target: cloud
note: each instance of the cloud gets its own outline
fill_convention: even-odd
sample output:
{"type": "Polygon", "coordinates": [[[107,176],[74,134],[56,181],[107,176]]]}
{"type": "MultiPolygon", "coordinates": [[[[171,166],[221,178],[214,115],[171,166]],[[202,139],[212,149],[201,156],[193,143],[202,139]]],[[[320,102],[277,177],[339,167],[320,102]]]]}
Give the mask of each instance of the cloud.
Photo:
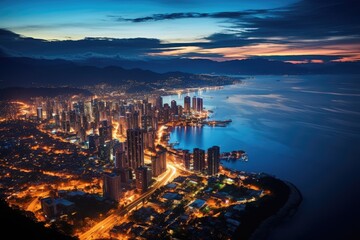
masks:
{"type": "Polygon", "coordinates": [[[26,37],[4,30],[0,30],[0,48],[7,53],[29,56],[64,57],[84,56],[84,53],[96,56],[105,56],[109,57],[118,56],[127,58],[168,57],[207,58],[227,60],[260,57],[275,60],[302,63],[309,62],[354,61],[360,60],[360,14],[358,14],[356,1],[324,0],[303,0],[283,8],[220,12],[186,12],[155,14],[134,18],[124,18],[113,15],[109,17],[118,21],[126,21],[135,24],[144,22],[183,19],[210,18],[217,19],[222,23],[226,22],[222,32],[215,33],[193,41],[170,43],[154,38],[134,38],[128,39],[106,38],[86,38],[78,40],[48,41],[26,37]]]}
{"type": "Polygon", "coordinates": [[[59,40],[49,41],[26,37],[20,35],[4,29],[0,29],[0,46],[4,52],[10,53],[11,55],[54,58],[59,57],[72,58],[88,56],[99,56],[108,57],[121,56],[131,58],[137,58],[146,56],[150,53],[160,51],[159,49],[163,48],[161,41],[159,39],[143,38],[131,38],[127,39],[107,38],[86,38],[79,40],[59,40]]]}
{"type": "Polygon", "coordinates": [[[153,14],[149,16],[142,17],[136,18],[129,18],[117,17],[118,22],[119,21],[128,21],[136,23],[146,22],[153,21],[174,20],[178,19],[201,18],[206,18],[229,19],[237,19],[242,18],[248,16],[254,16],[260,14],[264,14],[268,12],[270,10],[263,10],[259,9],[261,10],[254,10],[236,11],[207,13],[191,12],[165,13],[167,14],[153,14]]]}

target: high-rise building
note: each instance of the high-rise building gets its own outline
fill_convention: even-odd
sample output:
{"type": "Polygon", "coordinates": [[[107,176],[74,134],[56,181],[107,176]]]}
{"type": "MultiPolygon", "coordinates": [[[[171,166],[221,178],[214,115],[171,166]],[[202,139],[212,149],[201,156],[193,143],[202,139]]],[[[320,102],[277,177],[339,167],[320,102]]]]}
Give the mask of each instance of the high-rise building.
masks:
{"type": "Polygon", "coordinates": [[[107,198],[115,201],[119,201],[121,197],[121,180],[120,176],[115,174],[116,173],[105,173],[103,176],[103,196],[107,198]]]}
{"type": "Polygon", "coordinates": [[[160,96],[156,98],[156,108],[159,110],[161,110],[163,106],[163,100],[161,96],[160,96]]]}
{"type": "Polygon", "coordinates": [[[170,121],[170,109],[171,109],[169,105],[167,103],[165,104],[164,105],[162,113],[163,121],[165,123],[166,123],[170,121]]]}
{"type": "Polygon", "coordinates": [[[203,99],[201,98],[197,98],[196,111],[201,112],[203,111],[203,99]]]}
{"type": "Polygon", "coordinates": [[[178,110],[178,115],[181,116],[183,115],[183,107],[180,105],[177,106],[178,110]]]}
{"type": "Polygon", "coordinates": [[[43,111],[41,106],[40,105],[37,109],[37,116],[38,120],[42,120],[43,118],[43,111]]]}
{"type": "Polygon", "coordinates": [[[177,102],[174,100],[172,100],[171,103],[170,107],[171,105],[171,113],[174,115],[178,115],[178,113],[177,102]]]}
{"type": "Polygon", "coordinates": [[[139,112],[137,111],[133,111],[135,112],[127,112],[126,115],[127,129],[132,129],[139,128],[139,112]]]}
{"type": "Polygon", "coordinates": [[[128,165],[129,165],[127,160],[126,153],[125,151],[117,149],[115,152],[115,157],[114,161],[115,169],[116,169],[120,170],[125,169],[129,167],[128,165]]]}
{"type": "Polygon", "coordinates": [[[134,170],[138,168],[139,167],[144,165],[144,145],[143,134],[143,130],[142,130],[138,128],[136,129],[128,129],[127,132],[127,153],[129,163],[129,167],[133,169],[134,170]]]}
{"type": "Polygon", "coordinates": [[[185,169],[189,170],[190,169],[191,155],[189,152],[189,150],[183,150],[183,162],[185,169]]]}
{"type": "Polygon", "coordinates": [[[104,144],[106,140],[107,141],[111,141],[112,139],[112,126],[110,125],[108,125],[108,121],[107,120],[103,120],[102,122],[101,120],[101,127],[99,127],[99,130],[100,144],[104,144]]]}
{"type": "Polygon", "coordinates": [[[192,101],[192,110],[196,111],[197,109],[197,100],[196,96],[193,96],[192,101]]]}
{"type": "Polygon", "coordinates": [[[145,130],[150,130],[148,129],[152,128],[152,117],[148,115],[143,115],[141,118],[141,128],[145,130]]]}
{"type": "Polygon", "coordinates": [[[184,101],[184,111],[185,113],[189,113],[190,111],[191,98],[189,96],[185,96],[184,101]]]}
{"type": "Polygon", "coordinates": [[[136,188],[140,191],[142,192],[147,190],[151,181],[151,178],[152,174],[150,169],[144,166],[143,166],[136,169],[136,188]]]}
{"type": "Polygon", "coordinates": [[[207,161],[208,167],[208,175],[213,175],[217,174],[219,170],[220,158],[220,147],[216,146],[214,146],[208,149],[207,161]]]}
{"type": "Polygon", "coordinates": [[[197,148],[194,148],[193,151],[193,167],[194,171],[202,172],[204,170],[205,166],[205,151],[201,149],[197,148]]]}
{"type": "Polygon", "coordinates": [[[110,160],[110,142],[107,142],[103,144],[100,143],[98,150],[98,155],[100,159],[106,162],[109,162],[110,160]]]}
{"type": "Polygon", "coordinates": [[[90,135],[88,135],[88,144],[89,150],[95,151],[97,147],[96,140],[96,136],[92,134],[90,135]]]}
{"type": "Polygon", "coordinates": [[[153,177],[157,177],[166,171],[166,156],[167,152],[165,148],[164,150],[157,151],[156,155],[151,157],[152,167],[152,171],[153,177]]]}
{"type": "Polygon", "coordinates": [[[154,130],[150,129],[151,130],[143,130],[144,148],[147,149],[154,149],[155,147],[155,142],[156,132],[154,130]]]}

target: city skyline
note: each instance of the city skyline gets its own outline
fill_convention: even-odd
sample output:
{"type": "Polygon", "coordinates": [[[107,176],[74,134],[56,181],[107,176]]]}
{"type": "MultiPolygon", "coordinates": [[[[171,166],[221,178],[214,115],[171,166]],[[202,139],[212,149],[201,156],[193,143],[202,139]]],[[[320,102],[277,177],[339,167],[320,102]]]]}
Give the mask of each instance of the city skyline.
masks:
{"type": "Polygon", "coordinates": [[[355,186],[359,181],[360,129],[360,4],[354,0],[223,0],[136,0],[130,1],[108,0],[33,0],[1,0],[0,5],[0,211],[5,236],[21,240],[25,232],[27,239],[253,239],[287,240],[292,239],[360,239],[358,224],[353,218],[360,214],[357,197],[360,193],[355,186]],[[15,225],[20,231],[12,231],[15,225]]]}

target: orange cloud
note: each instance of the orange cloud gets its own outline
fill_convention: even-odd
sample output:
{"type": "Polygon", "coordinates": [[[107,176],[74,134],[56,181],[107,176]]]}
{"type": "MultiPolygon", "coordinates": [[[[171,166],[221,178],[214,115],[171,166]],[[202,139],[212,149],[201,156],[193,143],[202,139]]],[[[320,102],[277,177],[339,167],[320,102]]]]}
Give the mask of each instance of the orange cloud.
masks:
{"type": "MultiPolygon", "coordinates": [[[[242,59],[257,56],[263,57],[280,55],[283,56],[291,56],[314,55],[337,56],[347,56],[339,59],[336,61],[353,61],[360,60],[360,44],[334,45],[330,45],[319,47],[296,46],[288,44],[261,43],[252,45],[237,47],[230,47],[206,49],[194,46],[186,47],[180,47],[174,50],[165,50],[159,53],[152,53],[153,56],[180,56],[187,53],[196,53],[203,54],[205,58],[207,54],[218,54],[223,56],[223,60],[238,59],[242,59]]],[[[323,61],[319,59],[310,60],[313,63],[322,63],[323,61]]]]}

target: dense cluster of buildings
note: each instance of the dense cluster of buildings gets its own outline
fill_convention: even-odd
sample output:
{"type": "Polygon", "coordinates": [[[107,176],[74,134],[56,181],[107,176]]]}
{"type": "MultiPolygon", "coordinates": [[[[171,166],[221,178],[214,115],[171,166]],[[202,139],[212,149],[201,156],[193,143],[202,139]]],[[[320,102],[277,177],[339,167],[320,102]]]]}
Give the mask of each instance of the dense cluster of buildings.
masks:
{"type": "Polygon", "coordinates": [[[209,175],[214,175],[218,173],[219,172],[220,160],[220,147],[218,146],[213,146],[207,150],[207,154],[206,155],[204,150],[198,148],[194,148],[192,155],[188,150],[184,150],[182,151],[183,155],[183,164],[186,170],[191,170],[198,173],[205,173],[209,175]],[[205,160],[206,157],[206,162],[205,160]]]}
{"type": "MultiPolygon", "coordinates": [[[[153,177],[157,177],[166,171],[167,148],[154,144],[159,126],[170,122],[188,119],[192,116],[203,112],[203,99],[197,96],[192,97],[186,96],[184,100],[184,107],[180,105],[173,99],[170,104],[164,103],[161,96],[148,100],[128,101],[122,100],[104,101],[97,99],[75,101],[60,99],[36,99],[34,105],[36,109],[36,117],[39,122],[46,120],[54,124],[54,128],[63,133],[76,135],[77,142],[97,154],[100,160],[106,163],[111,162],[114,166],[112,170],[103,174],[103,195],[108,198],[117,201],[122,197],[124,191],[136,189],[140,192],[147,191],[153,177]],[[150,157],[152,163],[146,165],[144,161],[145,153],[150,157]]],[[[218,155],[208,155],[207,162],[213,165],[207,167],[208,173],[212,175],[217,173],[219,159],[218,155]]],[[[200,172],[205,171],[205,154],[194,157],[194,170],[200,172]]],[[[190,170],[190,154],[184,154],[186,164],[185,168],[190,170]]]]}
{"type": "Polygon", "coordinates": [[[244,184],[243,180],[254,179],[251,181],[257,181],[259,177],[254,175],[240,175],[236,174],[231,177],[221,174],[215,176],[207,177],[196,174],[192,174],[187,176],[180,176],[152,195],[148,202],[138,209],[132,212],[126,221],[122,221],[113,227],[110,232],[111,236],[121,239],[129,238],[152,239],[231,239],[236,231],[243,221],[247,221],[246,216],[246,204],[258,200],[266,194],[266,190],[260,189],[251,189],[255,186],[244,184]],[[209,236],[216,236],[213,238],[209,238],[209,236]]]}
{"type": "MultiPolygon", "coordinates": [[[[32,133],[38,141],[26,145],[31,151],[40,152],[49,156],[54,155],[55,167],[43,173],[47,178],[52,177],[55,188],[60,184],[63,176],[69,179],[77,179],[77,172],[84,186],[90,186],[86,181],[95,186],[94,179],[100,180],[103,199],[126,205],[129,201],[129,195],[146,192],[155,180],[167,170],[167,161],[170,154],[176,157],[170,159],[182,164],[184,170],[211,176],[217,175],[219,171],[220,149],[217,145],[206,150],[194,148],[192,153],[188,150],[180,150],[172,149],[167,142],[166,134],[161,133],[164,125],[173,126],[174,122],[186,122],[201,118],[206,112],[203,108],[203,99],[195,96],[193,97],[185,96],[183,106],[177,104],[175,100],[164,104],[162,97],[157,97],[147,100],[114,100],[58,98],[46,99],[35,99],[31,107],[31,113],[23,117],[29,126],[18,133],[29,135],[25,141],[30,141],[32,133]],[[82,161],[71,160],[71,165],[79,165],[73,170],[62,169],[59,173],[50,171],[64,166],[56,164],[59,160],[73,155],[82,161]]],[[[49,220],[63,216],[67,216],[79,211],[79,207],[70,198],[52,194],[48,196],[44,195],[39,190],[38,194],[43,215],[49,220]]],[[[172,191],[163,194],[163,201],[177,201],[180,195],[172,191]]],[[[203,202],[196,200],[189,209],[202,207],[203,202]]],[[[34,171],[34,165],[27,168],[22,168],[15,171],[34,171]]],[[[43,167],[39,165],[38,169],[48,169],[43,167]]],[[[88,195],[90,191],[85,191],[88,195]]]]}

